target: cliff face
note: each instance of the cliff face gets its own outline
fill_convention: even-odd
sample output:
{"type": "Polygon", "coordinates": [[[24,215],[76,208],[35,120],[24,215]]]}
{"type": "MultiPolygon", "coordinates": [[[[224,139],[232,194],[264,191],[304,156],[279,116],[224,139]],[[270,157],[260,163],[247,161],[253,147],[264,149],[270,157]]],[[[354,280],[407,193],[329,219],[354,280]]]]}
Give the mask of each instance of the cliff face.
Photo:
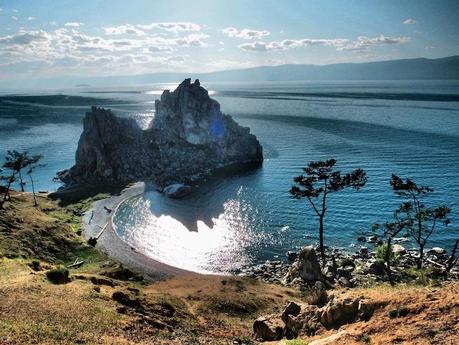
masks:
{"type": "Polygon", "coordinates": [[[251,134],[249,128],[240,127],[230,116],[221,113],[219,103],[209,97],[207,90],[201,87],[197,79],[193,84],[190,79],[185,79],[174,92],[166,90],[155,104],[156,116],[147,130],[142,130],[133,119],[118,118],[109,110],[93,107],[84,120],[84,129],[79,141],[75,166],[59,175],[62,181],[67,184],[97,181],[132,181],[138,179],[153,179],[160,187],[173,183],[189,183],[211,174],[218,169],[233,166],[244,168],[260,165],[263,159],[261,146],[255,136],[251,134]]]}

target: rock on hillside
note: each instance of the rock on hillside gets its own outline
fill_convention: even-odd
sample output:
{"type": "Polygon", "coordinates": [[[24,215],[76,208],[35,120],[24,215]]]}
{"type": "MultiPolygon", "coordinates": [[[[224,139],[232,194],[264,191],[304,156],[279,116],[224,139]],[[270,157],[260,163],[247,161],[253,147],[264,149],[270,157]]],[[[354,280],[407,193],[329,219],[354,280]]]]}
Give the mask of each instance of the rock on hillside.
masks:
{"type": "Polygon", "coordinates": [[[217,171],[235,171],[258,166],[263,162],[262,148],[255,136],[251,134],[249,128],[241,127],[228,115],[222,114],[219,103],[209,97],[207,90],[200,86],[199,79],[192,83],[190,79],[186,79],[172,92],[165,90],[160,99],[155,102],[156,114],[148,129],[142,130],[133,119],[118,118],[109,110],[93,107],[84,120],[84,129],[78,144],[75,167],[59,173],[58,177],[67,185],[98,181],[108,182],[117,181],[125,182],[140,179],[151,179],[162,188],[171,184],[190,184],[217,171]]]}

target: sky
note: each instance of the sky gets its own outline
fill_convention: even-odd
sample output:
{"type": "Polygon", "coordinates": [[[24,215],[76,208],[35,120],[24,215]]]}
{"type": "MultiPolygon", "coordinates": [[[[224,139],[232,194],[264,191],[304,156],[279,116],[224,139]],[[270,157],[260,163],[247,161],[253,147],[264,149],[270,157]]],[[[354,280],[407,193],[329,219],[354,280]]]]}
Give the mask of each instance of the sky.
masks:
{"type": "Polygon", "coordinates": [[[420,57],[435,58],[459,54],[459,1],[428,0],[344,1],[255,0],[251,1],[153,0],[106,1],[94,0],[20,0],[10,1],[0,0],[0,80],[21,80],[73,76],[127,75],[160,72],[203,72],[269,65],[292,64],[328,64],[346,62],[361,62],[420,57]]]}

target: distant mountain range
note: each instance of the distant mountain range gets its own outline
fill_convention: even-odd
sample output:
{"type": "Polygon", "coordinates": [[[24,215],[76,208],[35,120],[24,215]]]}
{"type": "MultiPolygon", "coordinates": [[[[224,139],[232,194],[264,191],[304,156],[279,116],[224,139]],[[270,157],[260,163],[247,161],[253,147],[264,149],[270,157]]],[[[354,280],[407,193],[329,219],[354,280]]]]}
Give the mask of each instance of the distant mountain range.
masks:
{"type": "MultiPolygon", "coordinates": [[[[80,78],[66,77],[43,80],[27,81],[27,88],[36,87],[60,87],[89,86],[118,86],[162,82],[178,82],[188,77],[200,79],[205,82],[250,82],[267,81],[336,80],[459,80],[459,56],[452,56],[443,58],[432,59],[422,58],[395,60],[361,63],[344,63],[325,65],[292,64],[273,66],[265,66],[241,69],[228,70],[205,73],[159,73],[125,76],[91,77],[80,78]]],[[[0,88],[18,88],[22,85],[10,81],[6,82],[0,81],[0,88]]]]}

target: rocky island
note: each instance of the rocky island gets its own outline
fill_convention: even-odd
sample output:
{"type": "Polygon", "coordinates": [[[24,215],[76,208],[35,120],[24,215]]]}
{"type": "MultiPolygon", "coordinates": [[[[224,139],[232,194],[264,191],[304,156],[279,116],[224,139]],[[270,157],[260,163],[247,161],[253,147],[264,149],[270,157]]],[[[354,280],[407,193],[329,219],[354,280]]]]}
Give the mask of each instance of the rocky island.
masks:
{"type": "Polygon", "coordinates": [[[84,129],[78,144],[75,166],[58,174],[58,178],[67,186],[72,186],[89,183],[108,182],[129,182],[141,179],[153,180],[160,190],[172,197],[179,197],[189,192],[199,181],[216,173],[236,172],[260,166],[263,160],[262,147],[256,137],[251,133],[249,128],[241,127],[228,115],[221,113],[219,102],[210,98],[207,90],[201,86],[198,79],[192,84],[190,79],[186,79],[172,92],[165,90],[160,99],[155,102],[155,116],[148,128],[142,131],[134,119],[117,117],[110,110],[94,107],[84,117],[84,129]]]}

